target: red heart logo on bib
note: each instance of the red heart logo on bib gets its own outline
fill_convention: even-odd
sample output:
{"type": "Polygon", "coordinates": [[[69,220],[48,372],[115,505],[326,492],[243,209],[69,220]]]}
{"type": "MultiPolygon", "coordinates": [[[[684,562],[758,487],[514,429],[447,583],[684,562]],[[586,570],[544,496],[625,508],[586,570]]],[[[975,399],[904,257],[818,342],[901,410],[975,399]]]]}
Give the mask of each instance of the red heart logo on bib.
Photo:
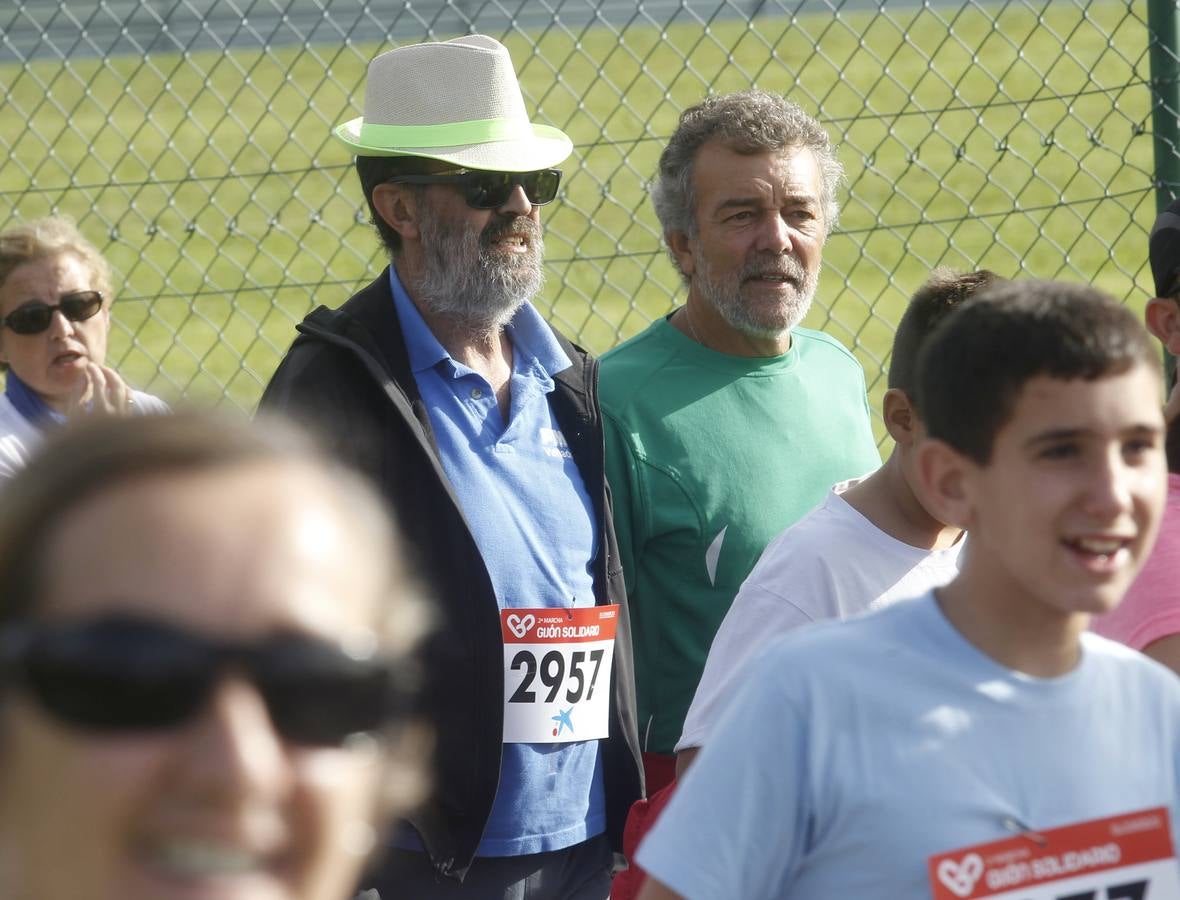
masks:
{"type": "Polygon", "coordinates": [[[522,617],[516,614],[510,614],[506,620],[509,628],[517,638],[523,638],[533,627],[537,623],[534,615],[530,613],[522,617]]]}
{"type": "Polygon", "coordinates": [[[969,853],[958,862],[950,859],[945,859],[940,862],[937,869],[937,876],[940,882],[953,892],[956,896],[966,898],[971,894],[976,883],[982,875],[984,870],[984,865],[980,856],[975,853],[969,853]]]}

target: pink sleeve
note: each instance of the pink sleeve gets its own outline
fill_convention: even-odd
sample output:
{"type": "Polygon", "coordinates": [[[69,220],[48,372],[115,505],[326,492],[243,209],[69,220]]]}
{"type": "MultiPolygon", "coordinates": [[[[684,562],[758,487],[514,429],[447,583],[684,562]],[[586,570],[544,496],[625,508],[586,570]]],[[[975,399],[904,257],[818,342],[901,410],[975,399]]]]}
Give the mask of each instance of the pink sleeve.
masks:
{"type": "Polygon", "coordinates": [[[1180,475],[1170,475],[1167,507],[1156,544],[1142,570],[1119,606],[1111,612],[1094,620],[1091,627],[1095,632],[1139,650],[1164,637],[1180,632],[1180,475]]]}

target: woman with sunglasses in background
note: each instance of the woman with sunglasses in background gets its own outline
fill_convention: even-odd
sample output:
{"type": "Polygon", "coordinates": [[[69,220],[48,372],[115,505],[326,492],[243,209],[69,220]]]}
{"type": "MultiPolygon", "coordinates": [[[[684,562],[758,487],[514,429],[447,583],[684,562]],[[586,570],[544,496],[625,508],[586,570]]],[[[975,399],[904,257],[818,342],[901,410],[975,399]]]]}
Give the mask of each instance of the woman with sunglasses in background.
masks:
{"type": "Polygon", "coordinates": [[[80,413],[131,414],[167,412],[169,407],[156,397],[130,389],[114,370],[104,365],[112,301],[110,268],[98,249],[86,240],[70,220],[51,216],[0,232],[0,368],[7,369],[5,392],[0,399],[0,477],[10,476],[27,462],[29,452],[40,440],[45,428],[80,413]]]}
{"type": "Polygon", "coordinates": [[[28,467],[8,482],[0,509],[0,897],[50,900],[347,900],[386,822],[423,794],[424,739],[414,717],[412,653],[424,626],[424,610],[401,568],[398,545],[382,504],[357,476],[323,460],[299,432],[183,413],[130,419],[105,417],[72,424],[50,436],[28,467]]]}

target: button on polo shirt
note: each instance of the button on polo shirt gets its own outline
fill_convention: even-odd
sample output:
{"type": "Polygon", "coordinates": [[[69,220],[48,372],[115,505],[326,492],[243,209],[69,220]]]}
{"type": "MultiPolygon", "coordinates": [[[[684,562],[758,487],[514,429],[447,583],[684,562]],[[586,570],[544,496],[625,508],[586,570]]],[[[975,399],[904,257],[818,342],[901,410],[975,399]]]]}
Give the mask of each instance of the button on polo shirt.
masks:
{"type": "MultiPolygon", "coordinates": [[[[513,347],[509,413],[505,422],[490,384],[480,375],[451,357],[431,331],[390,266],[390,283],[414,378],[430,418],[443,468],[452,484],[488,570],[500,608],[594,606],[592,565],[598,542],[592,503],[547,399],[554,386],[553,375],[572,365],[545,322],[530,304],[523,305],[505,328],[513,347]]],[[[477,856],[513,856],[562,849],[605,830],[605,807],[598,741],[563,744],[504,744],[499,789],[477,856]]]]}

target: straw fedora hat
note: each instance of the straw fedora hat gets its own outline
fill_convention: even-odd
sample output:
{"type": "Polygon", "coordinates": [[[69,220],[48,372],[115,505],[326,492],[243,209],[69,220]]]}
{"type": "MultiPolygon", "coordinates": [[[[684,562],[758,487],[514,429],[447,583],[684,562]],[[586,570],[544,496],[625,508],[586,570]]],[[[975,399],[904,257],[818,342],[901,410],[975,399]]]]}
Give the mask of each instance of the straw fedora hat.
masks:
{"type": "Polygon", "coordinates": [[[524,172],[556,166],[573,152],[571,140],[557,128],[530,123],[508,49],[491,37],[475,34],[443,42],[418,44],[390,50],[374,58],[368,67],[364,115],[337,126],[332,132],[358,156],[415,156],[447,161],[461,167],[497,171],[524,172]]]}

